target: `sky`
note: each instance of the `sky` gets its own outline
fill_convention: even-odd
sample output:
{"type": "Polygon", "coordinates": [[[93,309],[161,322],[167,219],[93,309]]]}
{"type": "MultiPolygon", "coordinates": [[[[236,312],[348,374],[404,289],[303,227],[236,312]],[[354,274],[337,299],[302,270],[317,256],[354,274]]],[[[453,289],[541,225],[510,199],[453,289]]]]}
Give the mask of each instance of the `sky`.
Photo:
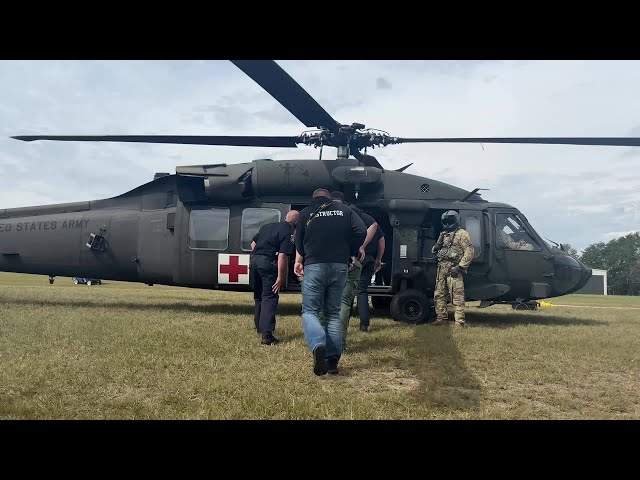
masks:
{"type": "MultiPolygon", "coordinates": [[[[230,61],[127,61],[0,61],[0,209],[16,207],[91,200],[116,196],[151,180],[155,172],[175,173],[175,166],[211,163],[239,163],[261,158],[284,159],[317,159],[320,151],[308,146],[295,149],[70,142],[20,142],[9,136],[37,134],[64,135],[163,134],[190,135],[298,135],[307,128],[230,61]]],[[[275,60],[341,124],[358,122],[403,137],[640,136],[640,61],[382,61],[275,60]]],[[[406,172],[450,183],[466,189],[485,188],[482,197],[516,206],[540,234],[556,242],[569,243],[579,251],[594,242],[607,241],[640,229],[640,147],[601,147],[544,145],[410,144],[394,145],[371,151],[385,168],[393,169],[414,163],[406,172]]],[[[324,148],[323,158],[335,158],[336,149],[324,148]]]]}

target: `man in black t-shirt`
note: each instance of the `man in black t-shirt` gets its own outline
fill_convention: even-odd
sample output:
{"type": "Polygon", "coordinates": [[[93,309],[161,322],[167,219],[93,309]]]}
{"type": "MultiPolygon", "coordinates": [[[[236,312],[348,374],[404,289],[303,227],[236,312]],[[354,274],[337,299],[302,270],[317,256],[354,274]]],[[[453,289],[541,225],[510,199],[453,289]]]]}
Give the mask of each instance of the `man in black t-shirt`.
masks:
{"type": "Polygon", "coordinates": [[[302,285],[302,321],[306,342],[313,353],[314,375],[338,374],[338,365],[342,350],[342,328],[340,318],[341,300],[346,282],[350,258],[363,242],[366,236],[366,228],[362,219],[347,206],[339,202],[333,202],[327,189],[318,188],[314,193],[310,205],[301,211],[295,237],[296,259],[294,269],[297,276],[305,275],[302,285]],[[320,312],[324,314],[326,325],[321,324],[320,312]]]}
{"type": "Polygon", "coordinates": [[[285,278],[288,265],[288,258],[295,253],[293,237],[299,214],[297,210],[290,210],[284,221],[263,225],[252,240],[252,245],[250,280],[253,289],[255,306],[254,311],[254,321],[257,331],[262,334],[262,344],[271,345],[280,342],[272,335],[276,325],[275,315],[277,308],[280,289],[285,278]]]}

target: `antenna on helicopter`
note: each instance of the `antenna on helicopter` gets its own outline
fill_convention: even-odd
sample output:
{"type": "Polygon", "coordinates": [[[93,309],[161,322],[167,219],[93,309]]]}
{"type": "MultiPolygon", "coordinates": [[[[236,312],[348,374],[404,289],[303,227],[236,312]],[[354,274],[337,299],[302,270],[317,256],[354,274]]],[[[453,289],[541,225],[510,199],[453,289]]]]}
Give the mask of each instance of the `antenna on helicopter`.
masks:
{"type": "Polygon", "coordinates": [[[545,236],[545,240],[546,239],[550,242],[556,245],[556,247],[561,248],[561,245],[545,236]]]}
{"type": "Polygon", "coordinates": [[[463,202],[466,201],[474,195],[480,190],[488,190],[490,189],[479,188],[475,188],[474,190],[467,195],[462,199],[459,201],[463,202]]]}
{"type": "Polygon", "coordinates": [[[400,172],[400,173],[405,171],[406,169],[412,165],[413,165],[413,162],[409,164],[394,171],[399,172],[400,172]]]}

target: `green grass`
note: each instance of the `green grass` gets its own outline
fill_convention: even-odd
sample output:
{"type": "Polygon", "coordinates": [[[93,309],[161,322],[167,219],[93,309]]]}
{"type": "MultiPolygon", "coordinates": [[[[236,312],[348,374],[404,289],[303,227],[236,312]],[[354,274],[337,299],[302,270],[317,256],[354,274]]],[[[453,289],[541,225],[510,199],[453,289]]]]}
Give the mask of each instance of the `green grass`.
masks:
{"type": "Polygon", "coordinates": [[[574,295],[550,300],[555,306],[529,312],[516,312],[502,305],[479,310],[474,302],[467,305],[467,328],[409,326],[375,315],[370,333],[359,332],[357,316],[351,318],[348,353],[342,358],[340,376],[315,377],[300,323],[300,295],[282,295],[276,335],[283,343],[269,347],[261,345],[253,327],[253,295],[105,281],[101,286],[74,285],[70,278],[59,278],[50,286],[46,277],[0,273],[0,419],[514,419],[609,419],[640,418],[640,298],[574,295]]]}

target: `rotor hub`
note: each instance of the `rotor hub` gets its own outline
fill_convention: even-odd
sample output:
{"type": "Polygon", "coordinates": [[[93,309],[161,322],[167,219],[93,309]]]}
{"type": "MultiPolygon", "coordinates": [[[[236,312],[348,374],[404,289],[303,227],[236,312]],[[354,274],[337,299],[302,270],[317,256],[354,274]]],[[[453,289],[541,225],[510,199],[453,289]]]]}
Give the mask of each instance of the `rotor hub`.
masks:
{"type": "Polygon", "coordinates": [[[299,143],[310,146],[314,146],[314,148],[326,146],[335,147],[348,147],[351,149],[360,150],[366,148],[382,147],[388,145],[399,143],[399,139],[390,135],[384,131],[370,128],[366,129],[364,124],[355,123],[351,125],[341,125],[336,133],[333,132],[326,128],[321,128],[304,131],[299,137],[299,143]]]}

